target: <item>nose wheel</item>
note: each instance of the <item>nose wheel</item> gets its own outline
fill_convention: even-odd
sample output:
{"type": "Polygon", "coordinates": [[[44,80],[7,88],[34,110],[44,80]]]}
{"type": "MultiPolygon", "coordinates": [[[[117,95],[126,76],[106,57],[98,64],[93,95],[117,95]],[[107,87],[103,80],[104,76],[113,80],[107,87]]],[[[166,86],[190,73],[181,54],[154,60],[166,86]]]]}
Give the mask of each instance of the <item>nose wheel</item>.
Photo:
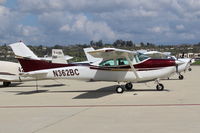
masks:
{"type": "Polygon", "coordinates": [[[184,76],[180,74],[179,77],[180,80],[183,80],[184,78],[184,76]]]}
{"type": "Polygon", "coordinates": [[[160,83],[159,84],[158,83],[156,87],[157,91],[163,91],[164,89],[164,85],[160,83]]]}
{"type": "Polygon", "coordinates": [[[163,91],[164,89],[164,85],[160,83],[159,84],[159,79],[155,80],[155,81],[157,84],[156,88],[158,92],[159,91],[163,91]]]}

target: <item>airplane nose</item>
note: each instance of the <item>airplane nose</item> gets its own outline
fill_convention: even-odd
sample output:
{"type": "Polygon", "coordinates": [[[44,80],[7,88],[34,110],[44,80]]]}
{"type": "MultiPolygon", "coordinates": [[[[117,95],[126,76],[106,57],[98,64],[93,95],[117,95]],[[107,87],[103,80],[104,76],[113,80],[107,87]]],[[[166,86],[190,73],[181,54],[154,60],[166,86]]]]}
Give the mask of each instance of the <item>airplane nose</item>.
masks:
{"type": "Polygon", "coordinates": [[[180,65],[184,64],[184,62],[179,60],[176,60],[175,63],[176,65],[180,65]]]}

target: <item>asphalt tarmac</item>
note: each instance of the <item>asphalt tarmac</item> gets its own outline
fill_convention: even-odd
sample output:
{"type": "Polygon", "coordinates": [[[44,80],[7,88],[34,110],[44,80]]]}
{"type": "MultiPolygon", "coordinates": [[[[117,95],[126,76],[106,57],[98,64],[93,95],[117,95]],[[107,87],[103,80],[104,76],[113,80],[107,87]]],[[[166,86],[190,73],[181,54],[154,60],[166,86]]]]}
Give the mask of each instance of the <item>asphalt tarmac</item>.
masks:
{"type": "Polygon", "coordinates": [[[116,82],[90,82],[67,80],[54,80],[38,81],[38,92],[35,91],[36,87],[35,86],[36,82],[15,83],[10,87],[5,88],[0,85],[0,133],[71,133],[106,133],[104,132],[123,133],[196,133],[200,131],[200,66],[193,66],[191,72],[182,73],[186,77],[182,80],[178,80],[176,74],[169,80],[162,80],[161,83],[163,83],[165,87],[165,91],[156,91],[156,85],[154,82],[134,84],[134,90],[124,92],[123,94],[116,94],[115,89],[116,82]]]}

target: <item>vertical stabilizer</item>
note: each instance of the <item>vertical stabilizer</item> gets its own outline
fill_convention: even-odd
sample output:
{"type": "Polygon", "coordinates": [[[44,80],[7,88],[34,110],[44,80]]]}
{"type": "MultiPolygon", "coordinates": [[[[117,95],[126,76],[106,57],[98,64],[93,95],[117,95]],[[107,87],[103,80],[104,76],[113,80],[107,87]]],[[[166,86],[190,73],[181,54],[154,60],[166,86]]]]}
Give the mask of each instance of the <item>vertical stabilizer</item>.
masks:
{"type": "Polygon", "coordinates": [[[85,48],[83,49],[85,54],[88,61],[92,63],[100,60],[100,58],[96,58],[89,54],[87,53],[90,52],[95,50],[95,49],[91,47],[89,48],[85,48]]]}
{"type": "Polygon", "coordinates": [[[40,60],[39,59],[23,42],[16,42],[18,43],[14,43],[9,45],[12,49],[15,55],[17,56],[24,57],[34,59],[40,60]]]}
{"type": "Polygon", "coordinates": [[[66,60],[63,52],[62,49],[52,49],[52,63],[60,63],[67,64],[67,61],[66,60]]]}

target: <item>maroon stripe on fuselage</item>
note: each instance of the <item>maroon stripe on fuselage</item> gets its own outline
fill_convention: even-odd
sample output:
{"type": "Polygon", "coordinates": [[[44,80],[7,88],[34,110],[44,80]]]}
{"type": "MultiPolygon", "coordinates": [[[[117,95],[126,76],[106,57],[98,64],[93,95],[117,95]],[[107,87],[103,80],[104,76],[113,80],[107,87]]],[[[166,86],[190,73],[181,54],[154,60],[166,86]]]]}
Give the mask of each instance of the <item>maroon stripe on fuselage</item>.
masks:
{"type": "Polygon", "coordinates": [[[139,68],[153,68],[164,67],[175,66],[176,64],[175,65],[175,60],[169,59],[151,59],[147,60],[139,64],[134,65],[134,66],[136,69],[139,68]]]}

